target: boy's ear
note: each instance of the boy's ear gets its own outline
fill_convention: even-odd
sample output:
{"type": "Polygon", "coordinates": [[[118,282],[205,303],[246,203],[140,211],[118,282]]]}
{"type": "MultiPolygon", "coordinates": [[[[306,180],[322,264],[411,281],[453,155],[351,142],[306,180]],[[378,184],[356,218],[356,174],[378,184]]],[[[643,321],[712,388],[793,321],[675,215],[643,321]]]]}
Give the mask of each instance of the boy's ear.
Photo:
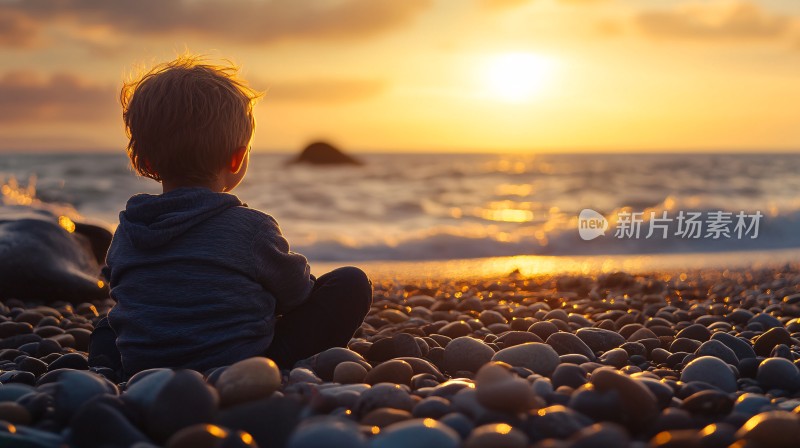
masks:
{"type": "Polygon", "coordinates": [[[231,158],[230,164],[229,168],[231,173],[238,173],[243,165],[244,159],[247,153],[248,148],[244,146],[236,149],[231,158]]]}

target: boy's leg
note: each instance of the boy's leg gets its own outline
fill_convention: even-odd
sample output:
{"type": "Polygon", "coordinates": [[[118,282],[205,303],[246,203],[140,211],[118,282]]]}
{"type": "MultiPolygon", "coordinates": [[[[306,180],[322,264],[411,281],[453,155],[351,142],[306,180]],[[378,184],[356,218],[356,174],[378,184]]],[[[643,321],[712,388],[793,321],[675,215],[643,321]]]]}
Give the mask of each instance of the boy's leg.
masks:
{"type": "Polygon", "coordinates": [[[116,334],[110,326],[108,322],[108,318],[104,316],[97,324],[90,337],[88,356],[88,362],[91,367],[107,367],[117,371],[121,371],[121,357],[116,345],[116,334]]]}
{"type": "Polygon", "coordinates": [[[265,354],[283,368],[291,368],[296,362],[332,347],[345,347],[354,333],[361,325],[372,304],[372,283],[362,270],[354,267],[341,267],[317,278],[309,297],[303,304],[277,319],[273,342],[265,354]]]}

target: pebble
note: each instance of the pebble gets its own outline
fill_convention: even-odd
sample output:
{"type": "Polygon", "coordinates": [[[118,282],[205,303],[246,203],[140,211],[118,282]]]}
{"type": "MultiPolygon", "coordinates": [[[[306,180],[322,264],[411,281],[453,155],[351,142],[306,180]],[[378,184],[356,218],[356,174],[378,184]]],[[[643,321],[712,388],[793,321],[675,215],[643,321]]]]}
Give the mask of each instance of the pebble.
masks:
{"type": "Polygon", "coordinates": [[[399,422],[408,420],[412,418],[412,414],[409,412],[404,410],[389,408],[378,408],[369,412],[369,413],[362,417],[360,421],[362,425],[372,426],[376,426],[380,428],[399,422]]]}
{"type": "Polygon", "coordinates": [[[220,397],[221,405],[225,407],[266,397],[270,395],[281,386],[281,375],[277,365],[272,360],[262,357],[253,357],[235,363],[226,369],[220,376],[215,385],[220,397]]]}
{"type": "Polygon", "coordinates": [[[407,448],[411,446],[418,448],[457,448],[462,443],[457,432],[448,426],[433,419],[414,419],[407,421],[393,424],[383,430],[371,440],[370,448],[407,448]]]}
{"type": "MultiPolygon", "coordinates": [[[[782,327],[778,326],[770,329],[758,337],[755,342],[753,347],[757,356],[769,356],[774,347],[781,344],[792,345],[791,335],[782,327]]],[[[758,316],[767,316],[762,314],[758,316]]]]}
{"type": "Polygon", "coordinates": [[[23,406],[15,402],[0,402],[0,421],[5,421],[15,425],[27,425],[31,423],[32,419],[30,412],[23,406]]]}
{"type": "Polygon", "coordinates": [[[594,448],[617,447],[626,447],[630,442],[630,438],[624,428],[613,423],[603,422],[605,423],[597,423],[581,429],[570,437],[570,448],[594,448]]]}
{"type": "Polygon", "coordinates": [[[215,389],[206,383],[200,373],[190,370],[176,370],[161,386],[154,400],[146,410],[144,418],[146,433],[156,441],[163,442],[176,432],[184,428],[197,424],[212,423],[220,401],[215,389]]]}
{"type": "Polygon", "coordinates": [[[496,342],[501,343],[504,348],[505,348],[530,342],[538,342],[540,343],[545,342],[540,337],[533,333],[526,331],[507,331],[497,338],[496,342]]]}
{"type": "Polygon", "coordinates": [[[209,424],[198,424],[182,429],[170,437],[166,444],[166,448],[214,448],[223,446],[232,448],[247,447],[258,447],[250,434],[241,432],[230,432],[218,426],[209,424]]]}
{"type": "Polygon", "coordinates": [[[367,373],[367,369],[362,365],[355,362],[346,361],[337,365],[334,371],[332,381],[338,383],[347,384],[363,383],[367,373]]]}
{"type": "Polygon", "coordinates": [[[556,325],[551,322],[547,321],[541,321],[533,324],[529,327],[527,331],[533,333],[543,340],[543,341],[547,339],[550,335],[559,331],[559,329],[556,325]]]}
{"type": "Polygon", "coordinates": [[[635,425],[642,424],[654,418],[658,413],[657,400],[654,394],[645,386],[628,376],[608,368],[597,369],[591,374],[590,379],[591,384],[600,392],[613,391],[618,392],[624,410],[630,422],[635,425]]]}
{"type": "Polygon", "coordinates": [[[47,391],[52,391],[54,412],[54,417],[61,422],[68,422],[77,409],[86,402],[95,397],[106,394],[117,395],[118,391],[116,386],[99,376],[88,372],[75,370],[53,371],[56,375],[57,380],[46,385],[40,386],[36,389],[47,391]]]}
{"type": "Polygon", "coordinates": [[[305,383],[312,384],[319,384],[323,381],[315,375],[310,369],[304,368],[295,368],[290,371],[288,381],[289,379],[289,384],[305,383]]]}
{"type": "Polygon", "coordinates": [[[750,393],[745,393],[738,397],[734,405],[733,411],[743,415],[752,416],[765,411],[771,407],[771,400],[767,397],[763,395],[750,393]]]}
{"type": "Polygon", "coordinates": [[[503,349],[494,354],[491,360],[504,362],[512,366],[524,367],[538,374],[546,376],[550,376],[553,372],[560,362],[559,356],[553,348],[546,344],[533,342],[519,345],[503,349]]]}
{"type": "Polygon", "coordinates": [[[328,349],[285,370],[263,369],[264,357],[251,373],[240,366],[224,366],[204,373],[167,369],[143,371],[124,382],[109,368],[88,367],[86,352],[94,323],[114,304],[111,300],[71,305],[61,301],[45,308],[6,298],[0,309],[0,446],[131,446],[137,448],[161,446],[263,446],[424,446],[430,436],[437,446],[535,447],[652,446],[794,446],[800,437],[795,433],[800,412],[800,362],[796,364],[800,321],[797,317],[799,269],[786,267],[779,270],[731,270],[725,276],[656,278],[648,275],[603,276],[603,280],[576,275],[571,282],[559,276],[525,278],[516,274],[498,281],[454,281],[416,285],[375,282],[375,299],[366,322],[344,348],[328,349]],[[254,390],[231,402],[229,387],[238,369],[254,390]]]}
{"type": "Polygon", "coordinates": [[[407,333],[399,333],[390,337],[381,339],[373,343],[366,354],[366,358],[373,362],[381,362],[400,357],[422,357],[422,352],[414,336],[407,333]]]}
{"type": "Polygon", "coordinates": [[[315,355],[311,361],[312,369],[323,381],[331,381],[333,376],[334,371],[337,365],[346,361],[359,363],[369,371],[370,366],[361,355],[351,350],[339,347],[334,347],[315,355]]]}
{"type": "Polygon", "coordinates": [[[410,396],[406,387],[396,384],[382,383],[374,386],[362,392],[360,395],[355,409],[358,415],[365,415],[375,409],[382,407],[386,407],[408,411],[412,410],[415,403],[410,396]]]}
{"type": "Polygon", "coordinates": [[[546,343],[552,347],[560,355],[566,355],[577,354],[585,356],[588,360],[593,361],[596,359],[595,355],[591,348],[587,345],[577,336],[575,334],[563,332],[558,332],[551,335],[547,338],[546,343]]]}
{"type": "Polygon", "coordinates": [[[470,435],[464,444],[464,448],[526,448],[528,445],[528,438],[525,433],[505,423],[492,423],[475,428],[470,435]]]}
{"type": "Polygon", "coordinates": [[[760,363],[757,373],[757,380],[765,390],[770,389],[781,389],[793,392],[800,389],[800,371],[796,365],[787,359],[777,357],[766,359],[760,363]]]}
{"type": "Polygon", "coordinates": [[[441,328],[438,332],[440,334],[448,337],[452,339],[468,335],[472,332],[472,328],[464,321],[457,321],[455,322],[451,322],[441,328]]]}
{"type": "Polygon", "coordinates": [[[733,351],[739,360],[750,358],[755,358],[756,356],[754,349],[750,344],[741,339],[726,333],[719,332],[712,335],[711,340],[716,340],[724,344],[733,351]]]}
{"type": "Polygon", "coordinates": [[[701,342],[704,342],[709,340],[711,336],[711,333],[706,326],[699,324],[695,323],[686,327],[680,331],[674,336],[677,338],[685,338],[690,339],[701,342]]]}
{"type": "Polygon", "coordinates": [[[537,400],[530,383],[523,379],[516,377],[511,377],[503,380],[488,382],[484,382],[478,385],[476,395],[479,403],[489,409],[505,412],[512,413],[524,412],[534,407],[537,400]]]}
{"type": "Polygon", "coordinates": [[[711,356],[716,357],[731,365],[738,365],[739,360],[734,351],[721,342],[713,339],[705,342],[694,352],[696,356],[700,357],[703,356],[711,356]]]}
{"type": "Polygon", "coordinates": [[[715,386],[724,392],[732,393],[737,390],[736,376],[727,364],[718,358],[709,356],[704,356],[695,359],[685,366],[681,374],[680,380],[684,382],[699,381],[715,386]]]}
{"type": "Polygon", "coordinates": [[[381,363],[368,372],[364,379],[365,383],[372,385],[380,383],[391,383],[409,385],[414,372],[410,364],[401,360],[392,360],[381,363]]]}
{"type": "Polygon", "coordinates": [[[756,442],[759,446],[779,448],[792,448],[797,446],[797,441],[800,440],[800,415],[785,411],[770,411],[758,414],[750,418],[736,433],[736,438],[756,442]]]}
{"type": "Polygon", "coordinates": [[[366,448],[368,445],[366,438],[353,423],[341,419],[323,418],[324,419],[311,420],[300,425],[293,433],[288,441],[287,448],[366,448]]]}
{"type": "Polygon", "coordinates": [[[586,370],[578,365],[570,364],[560,364],[555,370],[551,377],[553,387],[557,388],[563,385],[565,385],[575,389],[588,382],[586,370]]]}
{"type": "Polygon", "coordinates": [[[575,334],[594,352],[606,352],[620,346],[626,342],[625,338],[614,331],[598,328],[579,328],[575,334]]]}
{"type": "Polygon", "coordinates": [[[727,394],[716,390],[704,390],[691,395],[682,402],[681,408],[693,414],[702,415],[713,417],[718,416],[723,416],[729,414],[733,408],[734,402],[732,398],[727,394]]]}
{"type": "Polygon", "coordinates": [[[466,336],[454,338],[445,348],[444,353],[444,367],[446,371],[454,373],[459,371],[476,372],[485,364],[489,362],[495,354],[494,350],[479,340],[466,336]]]}

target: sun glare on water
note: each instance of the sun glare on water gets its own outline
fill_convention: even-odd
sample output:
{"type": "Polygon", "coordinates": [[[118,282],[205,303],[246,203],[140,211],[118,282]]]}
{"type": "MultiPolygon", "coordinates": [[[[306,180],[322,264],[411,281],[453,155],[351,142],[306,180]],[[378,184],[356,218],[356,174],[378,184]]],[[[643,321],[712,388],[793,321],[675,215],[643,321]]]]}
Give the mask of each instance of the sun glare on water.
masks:
{"type": "Polygon", "coordinates": [[[549,58],[532,53],[505,53],[489,57],[485,67],[485,77],[488,93],[493,97],[502,101],[515,102],[522,102],[530,100],[546,88],[554,71],[554,61],[549,58]]]}

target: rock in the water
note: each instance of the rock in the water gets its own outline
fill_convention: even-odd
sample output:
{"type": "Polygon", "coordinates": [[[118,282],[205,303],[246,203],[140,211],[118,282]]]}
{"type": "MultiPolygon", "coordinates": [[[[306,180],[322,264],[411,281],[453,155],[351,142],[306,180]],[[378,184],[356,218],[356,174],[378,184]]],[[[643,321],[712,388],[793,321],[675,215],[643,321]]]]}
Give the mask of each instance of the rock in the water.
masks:
{"type": "Polygon", "coordinates": [[[737,378],[729,366],[723,361],[718,358],[710,356],[705,356],[694,359],[685,366],[681,374],[681,381],[685,382],[696,381],[700,381],[714,386],[725,392],[731,393],[737,391],[737,378]]]}
{"type": "Polygon", "coordinates": [[[261,399],[269,396],[281,386],[281,375],[277,365],[272,360],[262,357],[254,357],[237,362],[226,369],[220,376],[215,385],[219,393],[221,406],[229,406],[248,401],[261,399]]]}
{"type": "Polygon", "coordinates": [[[290,160],[288,164],[334,165],[362,165],[362,162],[344,153],[339,149],[326,142],[318,141],[310,144],[295,158],[290,160]]]}
{"type": "Polygon", "coordinates": [[[482,366],[490,361],[495,353],[493,349],[482,342],[472,337],[464,336],[453,339],[445,348],[444,355],[444,368],[449,372],[454,373],[460,371],[477,372],[482,366]]]}
{"type": "Polygon", "coordinates": [[[550,376],[559,364],[560,360],[559,356],[551,346],[543,343],[539,343],[531,342],[503,349],[494,354],[491,361],[501,361],[516,367],[524,367],[536,373],[546,376],[550,376]]]}

